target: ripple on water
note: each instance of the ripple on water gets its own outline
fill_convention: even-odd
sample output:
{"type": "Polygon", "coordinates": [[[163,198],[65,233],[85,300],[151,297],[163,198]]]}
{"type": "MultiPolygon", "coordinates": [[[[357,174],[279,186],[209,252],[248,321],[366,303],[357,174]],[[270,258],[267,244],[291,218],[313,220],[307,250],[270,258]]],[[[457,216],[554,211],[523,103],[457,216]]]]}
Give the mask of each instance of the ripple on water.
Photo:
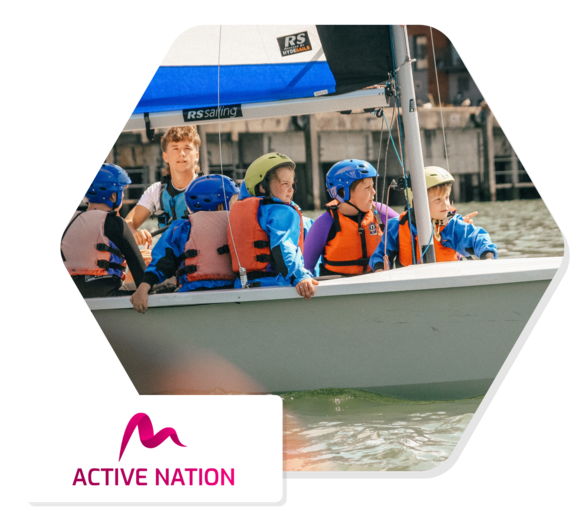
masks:
{"type": "Polygon", "coordinates": [[[480,398],[457,401],[415,402],[392,399],[367,392],[352,390],[319,390],[310,392],[300,392],[283,396],[285,409],[296,425],[285,432],[285,466],[287,470],[383,471],[394,470],[406,471],[429,470],[438,466],[450,456],[482,399],[480,398]],[[335,412],[335,397],[339,400],[340,410],[335,421],[328,418],[335,412]]]}

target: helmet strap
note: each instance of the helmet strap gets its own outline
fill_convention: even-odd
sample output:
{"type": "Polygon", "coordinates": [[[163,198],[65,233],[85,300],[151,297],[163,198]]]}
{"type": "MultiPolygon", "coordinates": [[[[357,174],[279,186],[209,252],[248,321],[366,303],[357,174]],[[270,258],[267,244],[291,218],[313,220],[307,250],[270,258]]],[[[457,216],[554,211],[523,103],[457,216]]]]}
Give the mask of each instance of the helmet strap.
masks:
{"type": "Polygon", "coordinates": [[[350,201],[348,200],[344,201],[344,203],[346,203],[350,205],[357,210],[360,215],[365,213],[366,212],[362,211],[350,201]]]}
{"type": "Polygon", "coordinates": [[[267,174],[262,181],[258,184],[265,190],[265,197],[271,197],[271,193],[270,191],[269,184],[267,181],[267,174]]]}
{"type": "MultiPolygon", "coordinates": [[[[117,205],[119,198],[119,193],[120,192],[116,191],[112,193],[114,193],[117,195],[116,202],[113,202],[112,199],[107,200],[110,202],[110,207],[114,212],[119,205],[118,203],[117,205]]],[[[121,195],[121,204],[122,202],[122,193],[121,195]]]]}
{"type": "Polygon", "coordinates": [[[433,220],[433,234],[435,239],[439,242],[441,241],[440,228],[444,225],[444,221],[441,221],[437,219],[433,220]]]}

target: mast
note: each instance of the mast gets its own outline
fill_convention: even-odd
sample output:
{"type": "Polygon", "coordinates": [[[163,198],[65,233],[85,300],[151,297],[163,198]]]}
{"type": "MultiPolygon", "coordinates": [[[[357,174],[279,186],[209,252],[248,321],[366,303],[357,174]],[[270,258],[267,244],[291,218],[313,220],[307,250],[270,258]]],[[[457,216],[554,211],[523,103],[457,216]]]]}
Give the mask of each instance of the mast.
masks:
{"type": "Polygon", "coordinates": [[[422,263],[432,263],[436,261],[432,233],[432,229],[424,169],[424,164],[417,111],[412,70],[412,62],[410,56],[406,26],[392,25],[392,31],[394,60],[397,73],[397,85],[402,111],[402,117],[405,139],[405,163],[410,176],[417,230],[421,255],[431,240],[431,244],[424,255],[422,263]]]}

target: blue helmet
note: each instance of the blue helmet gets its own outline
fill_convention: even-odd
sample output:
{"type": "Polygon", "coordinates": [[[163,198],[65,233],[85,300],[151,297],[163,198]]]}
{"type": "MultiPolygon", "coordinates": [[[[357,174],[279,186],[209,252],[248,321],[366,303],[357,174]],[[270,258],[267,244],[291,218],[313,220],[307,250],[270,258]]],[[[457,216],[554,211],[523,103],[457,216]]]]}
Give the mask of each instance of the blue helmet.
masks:
{"type": "Polygon", "coordinates": [[[368,161],[350,159],[341,161],[332,166],[326,177],[326,184],[328,192],[331,197],[341,202],[349,201],[350,197],[350,187],[353,182],[366,178],[375,178],[379,175],[374,167],[368,161]],[[338,192],[340,188],[345,190],[344,197],[341,197],[338,192]]]}
{"type": "Polygon", "coordinates": [[[192,213],[198,211],[212,211],[216,210],[219,204],[223,204],[226,211],[229,210],[229,204],[231,197],[239,192],[238,187],[232,179],[226,176],[215,174],[198,177],[192,181],[185,191],[185,200],[188,210],[192,213]]]}
{"type": "Polygon", "coordinates": [[[125,170],[116,165],[110,164],[103,164],[93,181],[85,196],[90,203],[105,203],[114,209],[122,203],[122,196],[124,189],[132,182],[125,170]],[[117,198],[115,203],[110,200],[113,192],[117,192],[117,198]]]}

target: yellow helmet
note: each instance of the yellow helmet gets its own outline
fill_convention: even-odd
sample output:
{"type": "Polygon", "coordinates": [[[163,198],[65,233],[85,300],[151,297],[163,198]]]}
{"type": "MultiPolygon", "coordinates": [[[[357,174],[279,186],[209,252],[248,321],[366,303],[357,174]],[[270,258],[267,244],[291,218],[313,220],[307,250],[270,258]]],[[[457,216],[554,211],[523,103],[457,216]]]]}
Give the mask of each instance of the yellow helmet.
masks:
{"type": "Polygon", "coordinates": [[[430,166],[425,168],[425,174],[427,190],[435,186],[454,181],[453,176],[446,170],[440,167],[430,166]]]}
{"type": "MultiPolygon", "coordinates": [[[[436,186],[455,181],[452,175],[446,170],[440,167],[434,166],[430,166],[424,168],[425,174],[426,186],[427,190],[436,186]]],[[[410,203],[412,207],[413,200],[413,196],[412,191],[409,187],[407,191],[409,203],[410,203]]]]}
{"type": "Polygon", "coordinates": [[[295,169],[295,164],[291,159],[284,155],[276,152],[271,152],[256,159],[247,169],[243,183],[251,196],[256,196],[255,189],[259,183],[263,182],[270,171],[279,167],[286,166],[295,169]]]}

